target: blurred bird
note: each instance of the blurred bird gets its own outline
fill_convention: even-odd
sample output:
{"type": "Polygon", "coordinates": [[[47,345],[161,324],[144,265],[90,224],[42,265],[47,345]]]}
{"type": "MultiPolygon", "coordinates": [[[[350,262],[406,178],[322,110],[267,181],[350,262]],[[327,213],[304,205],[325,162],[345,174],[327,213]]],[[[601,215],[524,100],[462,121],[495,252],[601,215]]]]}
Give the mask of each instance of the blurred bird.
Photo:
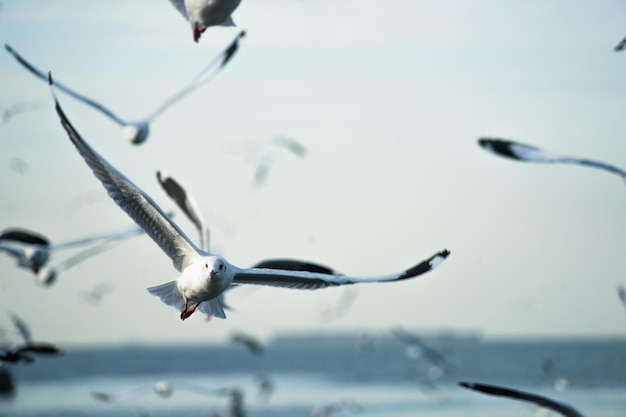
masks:
{"type": "Polygon", "coordinates": [[[123,401],[148,394],[152,392],[162,398],[168,398],[172,396],[175,391],[184,391],[202,395],[215,396],[220,394],[219,390],[211,389],[198,385],[184,381],[180,381],[173,383],[166,381],[158,381],[155,383],[144,384],[131,388],[112,393],[102,392],[91,392],[92,397],[100,401],[107,402],[116,402],[123,401]]]}
{"type": "Polygon", "coordinates": [[[113,287],[110,282],[103,282],[96,284],[93,288],[88,291],[84,291],[80,293],[81,298],[86,302],[93,305],[98,304],[102,299],[106,295],[111,293],[113,287]]]}
{"type": "Polygon", "coordinates": [[[0,363],[5,362],[17,363],[18,362],[32,363],[35,359],[30,355],[34,354],[41,355],[52,355],[57,356],[63,353],[57,347],[52,344],[44,342],[34,342],[31,337],[30,329],[27,325],[18,315],[13,312],[9,312],[10,318],[14,326],[24,342],[14,347],[0,347],[0,363]]]}
{"type": "Polygon", "coordinates": [[[245,160],[250,164],[254,166],[254,175],[252,185],[258,188],[262,186],[266,183],[270,171],[278,159],[280,154],[286,151],[299,158],[303,159],[308,156],[308,152],[307,148],[295,139],[284,136],[278,136],[270,140],[263,140],[249,141],[242,145],[236,145],[231,152],[242,155],[245,160]]]}
{"type": "Polygon", "coordinates": [[[231,15],[240,4],[241,0],[169,0],[172,4],[182,15],[185,19],[189,21],[192,27],[193,38],[195,42],[198,42],[202,34],[208,28],[212,26],[235,26],[234,22],[231,15]]]}
{"type": "Polygon", "coordinates": [[[587,159],[566,156],[559,154],[542,150],[536,147],[504,139],[484,138],[478,140],[479,145],[488,151],[500,156],[521,161],[525,161],[543,163],[552,163],[575,164],[597,168],[619,175],[626,181],[626,171],[614,166],[601,162],[594,161],[587,159]]]}
{"type": "MultiPolygon", "coordinates": [[[[169,98],[155,110],[142,120],[133,122],[122,119],[99,103],[89,98],[78,93],[66,86],[55,81],[56,88],[99,111],[122,127],[122,133],[132,144],[137,145],[142,143],[148,138],[149,132],[149,126],[152,121],[172,105],[210,80],[227,64],[237,51],[240,39],[246,34],[243,30],[237,36],[225,50],[224,50],[186,86],[178,92],[169,98]]],[[[13,48],[5,43],[5,49],[24,67],[37,77],[45,81],[49,80],[47,74],[36,68],[19,55],[13,48]]]]}
{"type": "Polygon", "coordinates": [[[59,273],[72,267],[86,259],[109,249],[113,243],[142,234],[143,230],[135,225],[117,232],[92,236],[84,238],[51,245],[46,237],[30,230],[17,228],[7,229],[0,235],[0,252],[4,252],[16,259],[19,266],[31,270],[40,284],[49,285],[54,283],[59,273]],[[93,245],[77,253],[66,260],[53,266],[48,265],[52,254],[61,250],[83,247],[93,245]]]}
{"type": "MultiPolygon", "coordinates": [[[[60,106],[52,88],[57,113],[70,140],[86,163],[101,182],[114,202],[132,218],[161,248],[171,259],[176,269],[182,273],[177,279],[148,289],[151,294],[160,298],[162,302],[173,307],[179,311],[181,320],[188,318],[197,309],[206,314],[222,318],[226,317],[223,309],[217,297],[233,284],[252,284],[283,287],[297,289],[317,289],[331,286],[364,283],[399,281],[419,276],[435,268],[445,260],[449,254],[448,250],[440,251],[426,260],[402,272],[381,276],[364,278],[296,271],[255,268],[240,268],[231,264],[221,256],[213,255],[198,248],[149,196],[141,190],[91,148],[73,127],[60,106]]],[[[50,86],[54,84],[50,75],[50,86]]]]}
{"type": "Polygon", "coordinates": [[[264,373],[257,373],[254,378],[256,382],[258,387],[258,391],[257,398],[264,403],[268,402],[271,395],[274,391],[275,387],[274,388],[274,383],[268,375],[264,373]]]}
{"type": "Polygon", "coordinates": [[[568,404],[535,394],[499,386],[476,383],[463,382],[459,382],[459,385],[465,388],[484,393],[485,394],[497,396],[501,396],[523,401],[532,402],[543,408],[549,409],[567,417],[584,417],[582,413],[581,413],[572,406],[568,404]]]}
{"type": "Polygon", "coordinates": [[[319,314],[320,318],[323,323],[329,323],[333,321],[346,315],[355,300],[358,293],[358,289],[353,287],[345,288],[338,301],[331,307],[325,308],[321,310],[319,314]]]}
{"type": "Polygon", "coordinates": [[[233,332],[230,338],[231,342],[243,345],[250,351],[250,353],[256,356],[261,356],[264,352],[264,348],[260,341],[252,335],[239,332],[233,332]]]}
{"type": "Polygon", "coordinates": [[[556,391],[561,392],[565,391],[569,383],[568,379],[564,375],[562,371],[558,368],[554,360],[550,358],[547,358],[542,361],[541,367],[545,375],[550,378],[553,384],[556,391]]]}
{"type": "Polygon", "coordinates": [[[0,121],[4,123],[8,122],[12,118],[17,115],[25,113],[36,109],[41,106],[36,102],[18,102],[8,107],[4,107],[0,106],[0,121]]]}
{"type": "Polygon", "coordinates": [[[189,219],[196,227],[198,231],[200,239],[200,248],[206,252],[210,252],[210,232],[199,205],[194,197],[185,190],[175,179],[170,176],[162,176],[160,171],[157,171],[157,180],[169,197],[173,199],[189,219]]]}
{"type": "Polygon", "coordinates": [[[362,407],[357,403],[350,399],[343,399],[338,401],[332,402],[319,406],[315,407],[311,412],[310,417],[327,417],[333,414],[344,411],[349,411],[353,413],[362,411],[362,407]]]}
{"type": "Polygon", "coordinates": [[[399,340],[405,344],[405,355],[411,359],[417,359],[424,358],[430,365],[428,372],[428,377],[432,380],[438,379],[446,373],[450,367],[444,354],[426,345],[419,336],[408,332],[400,328],[391,329],[391,333],[399,340]]]}

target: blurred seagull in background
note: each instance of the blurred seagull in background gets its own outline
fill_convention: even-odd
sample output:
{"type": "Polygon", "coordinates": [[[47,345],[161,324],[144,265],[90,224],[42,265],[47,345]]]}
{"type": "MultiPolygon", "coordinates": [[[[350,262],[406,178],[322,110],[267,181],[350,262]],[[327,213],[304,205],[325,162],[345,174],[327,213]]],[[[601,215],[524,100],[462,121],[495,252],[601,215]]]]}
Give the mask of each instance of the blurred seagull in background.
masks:
{"type": "Polygon", "coordinates": [[[0,236],[0,252],[4,252],[15,258],[19,266],[31,270],[35,275],[39,283],[47,285],[54,283],[58,274],[95,255],[103,252],[111,248],[111,244],[143,233],[143,229],[135,225],[130,228],[126,228],[118,232],[96,235],[84,238],[51,245],[46,237],[32,231],[17,228],[5,230],[0,236]],[[93,245],[72,256],[65,261],[53,266],[48,265],[53,252],[71,248],[93,245]]]}
{"type": "Polygon", "coordinates": [[[250,351],[250,353],[256,356],[261,356],[264,352],[264,348],[262,344],[258,339],[251,335],[240,332],[233,332],[230,338],[231,342],[243,345],[250,351]]]}
{"type": "Polygon", "coordinates": [[[556,412],[567,417],[584,417],[583,414],[570,405],[546,397],[531,393],[493,385],[482,384],[478,383],[460,382],[459,385],[465,388],[469,389],[490,395],[506,397],[513,399],[535,403],[539,406],[556,412]]]}
{"type": "Polygon", "coordinates": [[[559,154],[542,150],[536,147],[508,140],[496,138],[480,138],[478,141],[479,145],[486,150],[500,156],[521,161],[544,163],[552,163],[575,164],[599,168],[618,175],[622,177],[626,181],[626,171],[608,164],[587,159],[566,156],[559,154]]]}
{"type": "Polygon", "coordinates": [[[185,190],[180,183],[170,176],[162,176],[161,172],[157,170],[157,180],[168,196],[176,202],[179,207],[196,227],[198,231],[200,239],[200,248],[206,252],[210,252],[210,232],[199,205],[194,197],[185,190]]]}
{"type": "Polygon", "coordinates": [[[285,136],[276,136],[271,141],[265,140],[257,140],[235,145],[232,150],[235,153],[242,155],[244,159],[254,166],[253,186],[262,187],[266,182],[272,167],[276,162],[280,153],[286,151],[299,158],[303,159],[307,157],[309,153],[306,147],[295,139],[285,136]]]}
{"type": "Polygon", "coordinates": [[[5,362],[17,363],[21,361],[27,363],[31,363],[35,360],[30,354],[47,355],[52,355],[57,356],[63,353],[57,347],[49,343],[41,342],[33,342],[30,330],[28,326],[18,315],[13,312],[9,312],[11,321],[23,340],[23,343],[14,347],[0,347],[0,363],[5,362]]]}
{"type": "Polygon", "coordinates": [[[220,256],[213,255],[198,248],[164,212],[151,198],[91,148],[74,128],[63,111],[54,93],[52,76],[49,80],[58,116],[70,140],[86,163],[101,182],[114,202],[134,220],[161,248],[171,259],[175,268],[182,273],[176,280],[160,285],[148,288],[149,293],[160,298],[162,302],[179,310],[181,320],[185,320],[197,309],[206,314],[223,318],[227,317],[217,297],[233,284],[251,284],[282,287],[296,289],[317,289],[332,286],[365,283],[398,281],[416,277],[432,270],[442,263],[449,255],[449,250],[443,250],[414,266],[404,271],[387,275],[363,278],[298,271],[236,267],[220,256]]]}
{"type": "Polygon", "coordinates": [[[11,118],[17,115],[34,110],[40,107],[38,103],[34,102],[18,102],[8,107],[4,107],[0,106],[0,121],[4,123],[8,122],[11,118]]]}
{"type": "Polygon", "coordinates": [[[194,42],[198,42],[202,34],[208,28],[212,26],[235,26],[234,22],[231,15],[240,4],[241,0],[169,0],[172,4],[182,15],[191,24],[194,42]]]}
{"type": "Polygon", "coordinates": [[[450,367],[444,354],[426,345],[419,336],[408,332],[400,328],[395,328],[390,331],[395,337],[405,345],[405,355],[409,358],[414,360],[423,358],[431,365],[428,371],[428,376],[430,380],[438,379],[448,371],[450,367]]]}
{"type": "Polygon", "coordinates": [[[357,403],[351,399],[344,399],[332,402],[315,407],[311,412],[310,417],[327,417],[333,414],[345,411],[349,411],[353,413],[362,411],[362,407],[357,403]]]}
{"type": "Polygon", "coordinates": [[[123,401],[148,394],[152,392],[163,398],[168,398],[172,396],[175,391],[185,391],[202,395],[217,396],[220,392],[215,389],[211,389],[187,382],[182,381],[173,383],[165,381],[159,381],[155,383],[144,384],[131,388],[112,393],[100,392],[92,392],[91,395],[97,400],[105,402],[116,402],[123,401]]]}
{"type": "MultiPolygon", "coordinates": [[[[213,78],[230,60],[238,50],[239,40],[246,34],[243,30],[236,37],[229,46],[214,58],[208,66],[204,69],[186,86],[177,93],[170,97],[158,108],[142,120],[132,122],[122,119],[99,103],[78,93],[66,86],[55,81],[56,88],[92,107],[101,112],[122,127],[123,135],[133,144],[138,145],[146,141],[149,135],[149,126],[152,121],[169,107],[213,78]]],[[[46,74],[29,63],[12,48],[5,43],[5,49],[23,66],[33,74],[46,82],[48,78],[46,74]]]]}
{"type": "Polygon", "coordinates": [[[554,360],[550,358],[547,358],[542,361],[541,367],[544,373],[552,382],[556,391],[561,392],[565,391],[569,383],[563,372],[559,369],[554,360]]]}

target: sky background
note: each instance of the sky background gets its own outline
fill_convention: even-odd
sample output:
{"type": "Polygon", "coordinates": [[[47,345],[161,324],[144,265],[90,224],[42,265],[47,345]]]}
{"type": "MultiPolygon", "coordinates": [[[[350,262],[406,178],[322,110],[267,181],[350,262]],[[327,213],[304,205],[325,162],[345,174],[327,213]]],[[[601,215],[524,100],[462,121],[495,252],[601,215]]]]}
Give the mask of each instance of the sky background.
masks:
{"type": "MultiPolygon", "coordinates": [[[[271,288],[244,288],[229,293],[227,319],[207,322],[198,314],[181,323],[177,312],[146,292],[146,288],[178,277],[168,257],[146,236],[135,238],[62,274],[55,285],[44,289],[8,256],[0,256],[0,327],[12,331],[7,311],[14,311],[30,325],[34,338],[60,344],[205,343],[225,341],[233,331],[244,331],[265,339],[284,332],[353,331],[385,332],[395,325],[424,332],[480,332],[488,337],[626,337],[626,313],[616,294],[617,283],[626,283],[626,185],[615,175],[584,167],[518,163],[493,156],[477,146],[479,136],[506,137],[565,154],[591,158],[626,168],[626,54],[612,51],[626,32],[626,1],[589,1],[403,0],[244,0],[233,16],[239,28],[210,28],[195,45],[189,25],[167,1],[7,0],[0,10],[0,40],[69,86],[104,104],[123,118],[142,118],[195,76],[243,28],[248,32],[238,53],[217,78],[155,119],[147,143],[130,146],[115,123],[82,103],[60,93],[61,105],[82,136],[102,155],[167,210],[176,208],[156,182],[157,169],[171,174],[198,199],[211,228],[212,250],[242,268],[267,258],[292,257],[325,264],[344,274],[367,276],[400,271],[445,248],[452,252],[448,260],[432,273],[401,283],[360,285],[347,315],[328,323],[320,319],[320,312],[340,301],[346,288],[306,291],[271,288]],[[254,165],[238,151],[250,144],[268,143],[278,135],[295,138],[310,151],[306,160],[280,151],[264,187],[253,187],[254,165]],[[114,289],[95,306],[82,301],[79,294],[107,281],[114,289]]],[[[0,125],[0,228],[24,227],[43,233],[55,243],[128,227],[132,221],[114,204],[73,147],[59,123],[48,88],[3,51],[0,55],[0,106],[23,101],[38,103],[38,108],[0,125]],[[15,160],[27,163],[23,174],[14,169],[15,160]]],[[[175,221],[197,242],[196,231],[179,210],[175,221]]],[[[69,255],[60,252],[53,263],[69,255]]]]}

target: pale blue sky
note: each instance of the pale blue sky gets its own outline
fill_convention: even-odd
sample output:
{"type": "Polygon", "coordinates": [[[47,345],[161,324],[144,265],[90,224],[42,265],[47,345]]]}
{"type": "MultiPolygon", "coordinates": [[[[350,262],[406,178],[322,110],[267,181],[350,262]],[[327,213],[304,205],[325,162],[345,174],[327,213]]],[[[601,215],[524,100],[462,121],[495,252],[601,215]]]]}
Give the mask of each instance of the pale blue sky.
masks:
{"type": "MultiPolygon", "coordinates": [[[[248,33],[238,54],[215,80],[156,119],[148,142],[136,148],[125,142],[118,127],[98,113],[65,95],[59,97],[73,124],[98,151],[167,209],[174,208],[155,180],[156,169],[168,171],[197,197],[212,228],[213,249],[238,266],[248,266],[267,257],[293,257],[317,261],[350,275],[371,275],[402,270],[446,247],[453,253],[437,271],[409,282],[361,286],[349,315],[329,324],[320,323],[319,310],[340,298],[343,288],[313,292],[266,288],[233,292],[227,300],[237,309],[224,320],[205,323],[200,315],[181,323],[176,312],[146,292],[145,288],[178,277],[169,260],[148,237],[134,239],[65,273],[52,288],[41,288],[6,256],[0,257],[0,306],[15,311],[29,323],[36,338],[60,343],[199,342],[224,340],[234,329],[269,337],[277,332],[370,329],[380,331],[399,325],[412,329],[481,331],[488,336],[625,336],[626,314],[615,293],[616,284],[626,281],[626,188],[616,175],[581,167],[522,164],[494,157],[476,146],[479,136],[502,136],[567,154],[591,158],[626,167],[626,53],[615,53],[612,48],[626,33],[626,4],[622,1],[496,1],[244,0],[233,18],[248,33]],[[295,137],[311,150],[307,161],[281,155],[264,188],[250,188],[253,168],[230,149],[247,141],[267,140],[278,134],[295,137]],[[115,288],[96,308],[82,303],[77,294],[107,279],[115,288]]],[[[143,117],[190,79],[236,35],[238,28],[212,28],[194,45],[189,26],[167,1],[7,1],[0,11],[0,38],[41,68],[124,117],[143,117]]],[[[71,145],[59,123],[46,85],[32,77],[5,52],[0,53],[0,105],[37,99],[41,108],[0,125],[1,228],[25,226],[60,241],[125,227],[131,220],[114,204],[71,145]],[[25,160],[30,168],[24,176],[9,169],[13,157],[25,160]]],[[[180,225],[195,239],[193,226],[179,215],[180,225]]],[[[0,326],[9,327],[8,317],[0,313],[0,326]]]]}

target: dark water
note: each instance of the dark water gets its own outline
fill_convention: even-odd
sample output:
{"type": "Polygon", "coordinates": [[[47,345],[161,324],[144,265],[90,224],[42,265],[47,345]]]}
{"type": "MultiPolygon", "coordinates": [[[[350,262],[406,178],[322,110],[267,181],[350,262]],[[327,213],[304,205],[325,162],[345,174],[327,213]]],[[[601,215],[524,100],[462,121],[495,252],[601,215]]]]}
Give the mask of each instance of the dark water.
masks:
{"type": "MultiPolygon", "coordinates": [[[[408,357],[401,342],[389,337],[375,337],[371,345],[359,345],[357,336],[314,335],[309,337],[281,337],[270,342],[261,356],[254,356],[241,345],[183,346],[134,346],[110,348],[69,348],[61,358],[39,358],[33,365],[10,366],[16,386],[15,395],[0,402],[0,416],[51,416],[124,415],[189,416],[228,415],[228,398],[224,396],[205,396],[176,389],[176,383],[191,383],[212,389],[239,386],[245,394],[245,409],[248,416],[309,416],[316,405],[349,397],[360,405],[359,416],[425,416],[482,415],[533,416],[536,410],[532,405],[478,394],[458,387],[459,380],[498,384],[534,392],[571,403],[587,416],[626,416],[626,339],[546,341],[530,340],[489,341],[470,337],[441,337],[424,340],[446,359],[436,366],[422,357],[408,357]],[[170,398],[162,398],[147,390],[144,395],[117,403],[101,403],[90,396],[92,391],[113,392],[152,383],[165,380],[173,384],[175,391],[170,398]],[[268,402],[259,400],[256,379],[259,374],[266,375],[275,385],[268,402]],[[565,388],[554,385],[557,378],[567,382],[565,388]]],[[[335,415],[353,415],[349,410],[335,415]]]]}

